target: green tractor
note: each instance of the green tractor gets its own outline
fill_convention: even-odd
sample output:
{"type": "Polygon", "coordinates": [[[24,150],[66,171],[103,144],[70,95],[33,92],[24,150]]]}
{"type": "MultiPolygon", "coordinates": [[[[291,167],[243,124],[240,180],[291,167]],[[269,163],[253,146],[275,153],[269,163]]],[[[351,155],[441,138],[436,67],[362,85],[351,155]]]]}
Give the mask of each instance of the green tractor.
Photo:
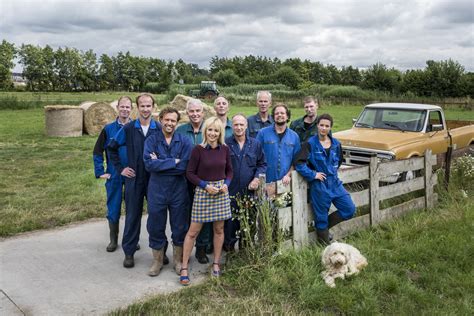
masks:
{"type": "Polygon", "coordinates": [[[199,89],[191,89],[188,94],[192,97],[204,99],[212,99],[216,98],[219,94],[219,90],[217,89],[216,82],[214,81],[201,81],[200,86],[199,84],[199,89]]]}

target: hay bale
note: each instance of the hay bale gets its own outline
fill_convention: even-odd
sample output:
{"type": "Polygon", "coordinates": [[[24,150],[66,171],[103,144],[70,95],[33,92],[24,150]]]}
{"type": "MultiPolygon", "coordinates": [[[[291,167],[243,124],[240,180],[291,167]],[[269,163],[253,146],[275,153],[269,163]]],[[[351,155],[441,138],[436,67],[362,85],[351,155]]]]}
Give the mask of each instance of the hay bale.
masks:
{"type": "Polygon", "coordinates": [[[96,135],[100,133],[100,132],[106,124],[112,122],[116,118],[116,114],[115,110],[111,107],[109,103],[101,102],[97,102],[92,104],[86,103],[79,106],[84,110],[83,118],[84,132],[90,135],[96,135]]]}
{"type": "Polygon", "coordinates": [[[46,132],[47,136],[54,137],[73,137],[82,136],[83,124],[83,110],[81,107],[68,105],[49,105],[44,107],[45,113],[45,120],[46,132]]]}
{"type": "MultiPolygon", "coordinates": [[[[180,112],[181,116],[180,124],[181,123],[185,123],[189,122],[189,119],[186,113],[186,105],[189,99],[193,99],[191,97],[179,94],[177,94],[171,103],[170,106],[176,109],[180,112]]],[[[213,107],[214,106],[210,106],[205,103],[201,101],[203,105],[204,115],[204,120],[210,117],[216,116],[216,113],[213,107]]]]}

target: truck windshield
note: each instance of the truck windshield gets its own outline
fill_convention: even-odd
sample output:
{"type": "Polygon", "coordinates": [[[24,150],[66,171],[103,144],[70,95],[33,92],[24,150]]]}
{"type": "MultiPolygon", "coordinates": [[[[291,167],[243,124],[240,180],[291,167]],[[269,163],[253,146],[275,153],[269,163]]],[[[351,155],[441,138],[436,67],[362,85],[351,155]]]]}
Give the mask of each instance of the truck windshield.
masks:
{"type": "Polygon", "coordinates": [[[365,128],[369,127],[374,128],[396,130],[416,132],[422,131],[426,115],[426,110],[413,110],[390,108],[365,108],[364,110],[355,124],[355,127],[360,127],[365,128]]]}

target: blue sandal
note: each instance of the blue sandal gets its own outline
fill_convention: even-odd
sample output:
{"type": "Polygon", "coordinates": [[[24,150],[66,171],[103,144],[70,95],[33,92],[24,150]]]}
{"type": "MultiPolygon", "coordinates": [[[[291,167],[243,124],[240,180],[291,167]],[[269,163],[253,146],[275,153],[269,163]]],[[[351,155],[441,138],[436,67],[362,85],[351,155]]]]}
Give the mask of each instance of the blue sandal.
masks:
{"type": "MultiPolygon", "coordinates": [[[[188,275],[184,276],[182,276],[180,275],[180,284],[184,286],[186,286],[190,284],[190,280],[188,275]]],[[[182,271],[186,271],[189,269],[187,268],[181,268],[180,273],[181,274],[182,271]]]]}
{"type": "Polygon", "coordinates": [[[212,270],[211,275],[213,277],[220,277],[222,273],[220,269],[218,269],[220,270],[214,270],[214,265],[216,265],[220,268],[220,264],[219,263],[215,263],[214,261],[212,270]]]}

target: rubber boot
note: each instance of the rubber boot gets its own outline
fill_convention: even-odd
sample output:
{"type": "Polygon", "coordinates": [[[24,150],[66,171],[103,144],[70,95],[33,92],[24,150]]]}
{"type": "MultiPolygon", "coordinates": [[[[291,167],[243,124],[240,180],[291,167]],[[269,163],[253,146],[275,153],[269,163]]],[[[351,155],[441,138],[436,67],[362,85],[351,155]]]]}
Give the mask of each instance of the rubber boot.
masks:
{"type": "Polygon", "coordinates": [[[125,258],[123,262],[123,266],[126,268],[130,268],[134,267],[134,256],[132,255],[128,256],[130,255],[125,255],[125,258]]]}
{"type": "Polygon", "coordinates": [[[173,246],[173,254],[174,268],[177,274],[180,275],[182,265],[183,253],[183,247],[181,246],[173,246]]]}
{"type": "Polygon", "coordinates": [[[329,236],[329,230],[327,229],[323,230],[316,230],[317,235],[317,239],[320,244],[323,245],[329,245],[330,241],[329,236]]]}
{"type": "Polygon", "coordinates": [[[328,228],[330,228],[338,224],[344,220],[340,215],[338,211],[336,211],[332,213],[328,216],[328,228]]]}
{"type": "Polygon", "coordinates": [[[206,254],[206,246],[198,246],[200,247],[196,247],[196,251],[195,256],[197,259],[199,263],[204,264],[209,263],[209,259],[206,254]]]}
{"type": "Polygon", "coordinates": [[[153,259],[154,259],[152,265],[149,270],[148,275],[152,277],[157,276],[158,276],[161,270],[163,265],[163,260],[164,250],[163,248],[159,250],[152,249],[153,259]]]}
{"type": "Polygon", "coordinates": [[[110,238],[110,242],[107,247],[106,250],[108,252],[113,252],[117,249],[118,243],[119,223],[113,223],[109,221],[109,228],[110,234],[109,232],[110,238]]]}

